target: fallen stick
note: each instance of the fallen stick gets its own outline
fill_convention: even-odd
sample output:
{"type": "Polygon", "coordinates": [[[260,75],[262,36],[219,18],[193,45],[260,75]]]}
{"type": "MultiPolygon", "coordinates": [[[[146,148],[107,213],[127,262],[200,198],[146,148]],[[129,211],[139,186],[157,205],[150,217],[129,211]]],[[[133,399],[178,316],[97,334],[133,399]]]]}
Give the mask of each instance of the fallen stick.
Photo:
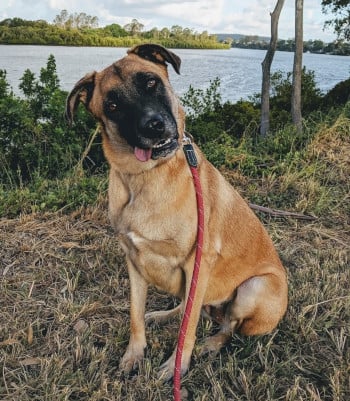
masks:
{"type": "Polygon", "coordinates": [[[297,219],[312,221],[317,220],[317,217],[308,215],[306,215],[294,212],[290,212],[286,211],[273,209],[251,203],[249,203],[249,205],[251,209],[259,211],[263,213],[266,213],[274,217],[289,217],[297,219]]]}

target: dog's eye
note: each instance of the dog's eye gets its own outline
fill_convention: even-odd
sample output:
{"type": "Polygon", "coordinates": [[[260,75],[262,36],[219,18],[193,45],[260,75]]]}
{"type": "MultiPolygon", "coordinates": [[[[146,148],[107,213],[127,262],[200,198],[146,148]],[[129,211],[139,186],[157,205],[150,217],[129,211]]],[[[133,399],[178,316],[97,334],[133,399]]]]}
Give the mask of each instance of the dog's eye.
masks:
{"type": "Polygon", "coordinates": [[[117,108],[117,104],[112,102],[108,104],[108,107],[109,111],[115,111],[117,108]]]}
{"type": "Polygon", "coordinates": [[[156,83],[156,80],[154,79],[149,79],[147,82],[147,88],[150,89],[154,87],[155,87],[156,83]]]}

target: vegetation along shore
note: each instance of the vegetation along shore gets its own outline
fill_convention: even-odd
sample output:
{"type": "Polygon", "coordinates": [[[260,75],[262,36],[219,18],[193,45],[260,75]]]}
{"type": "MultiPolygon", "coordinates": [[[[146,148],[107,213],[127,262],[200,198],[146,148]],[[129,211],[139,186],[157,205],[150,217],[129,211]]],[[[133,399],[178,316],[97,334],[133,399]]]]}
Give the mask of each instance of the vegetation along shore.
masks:
{"type": "MultiPolygon", "coordinates": [[[[18,18],[8,18],[0,21],[0,44],[20,44],[43,45],[76,46],[86,46],[127,47],[151,41],[170,48],[219,49],[227,49],[232,47],[267,50],[270,38],[253,35],[229,34],[209,34],[206,30],[200,33],[177,25],[167,28],[154,28],[145,32],[143,24],[134,19],[123,27],[116,23],[102,27],[98,27],[98,18],[84,13],[69,14],[66,10],[62,10],[52,23],[42,20],[31,21],[18,18]]],[[[321,40],[311,40],[304,41],[304,52],[339,55],[350,55],[350,42],[342,40],[326,43],[321,40]]],[[[277,50],[295,52],[295,39],[279,39],[277,43],[277,50]]]]}
{"type": "Polygon", "coordinates": [[[185,48],[226,49],[230,47],[230,44],[225,42],[218,42],[217,37],[205,31],[201,33],[195,32],[189,29],[178,26],[174,26],[170,29],[166,28],[160,29],[155,28],[149,31],[143,31],[143,25],[134,19],[128,24],[123,27],[117,24],[113,24],[102,27],[98,27],[97,17],[88,16],[84,13],[76,14],[69,14],[65,11],[62,11],[51,24],[43,20],[33,21],[23,20],[19,18],[7,19],[0,22],[0,44],[23,44],[46,45],[81,46],[93,46],[128,47],[150,41],[160,44],[166,47],[177,48],[185,48]]]}

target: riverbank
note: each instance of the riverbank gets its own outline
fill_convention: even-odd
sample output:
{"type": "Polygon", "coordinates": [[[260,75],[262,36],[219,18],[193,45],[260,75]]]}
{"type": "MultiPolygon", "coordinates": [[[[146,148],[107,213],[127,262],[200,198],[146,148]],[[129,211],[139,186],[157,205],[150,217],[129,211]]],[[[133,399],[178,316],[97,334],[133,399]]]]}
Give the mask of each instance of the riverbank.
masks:
{"type": "Polygon", "coordinates": [[[42,20],[36,21],[27,21],[17,18],[12,19],[6,19],[0,22],[0,44],[25,45],[70,46],[111,47],[129,47],[140,44],[150,42],[159,44],[165,47],[178,48],[207,49],[227,49],[231,46],[227,43],[219,43],[215,35],[205,33],[201,33],[193,32],[189,29],[179,29],[171,31],[165,28],[161,30],[154,29],[149,32],[134,31],[129,32],[116,24],[109,25],[102,28],[94,27],[73,27],[54,25],[42,20]]]}

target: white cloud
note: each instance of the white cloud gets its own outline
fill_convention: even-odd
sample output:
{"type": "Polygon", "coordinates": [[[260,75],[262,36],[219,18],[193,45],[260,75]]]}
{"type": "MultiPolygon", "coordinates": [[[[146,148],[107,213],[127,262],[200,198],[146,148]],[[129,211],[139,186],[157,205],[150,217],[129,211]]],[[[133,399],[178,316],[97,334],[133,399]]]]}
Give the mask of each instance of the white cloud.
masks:
{"type": "Polygon", "coordinates": [[[256,0],[250,0],[249,7],[246,1],[244,8],[237,8],[232,4],[225,8],[220,23],[215,28],[216,30],[220,30],[220,24],[223,32],[240,33],[250,35],[256,34],[259,35],[269,35],[270,31],[270,12],[272,12],[275,4],[269,0],[264,0],[260,1],[256,0]]]}
{"type": "Polygon", "coordinates": [[[157,12],[165,19],[168,15],[175,19],[182,20],[185,27],[203,27],[203,30],[208,30],[217,26],[221,21],[223,12],[224,0],[204,0],[202,1],[189,1],[181,2],[181,6],[178,2],[167,2],[166,4],[159,6],[157,12]]]}

